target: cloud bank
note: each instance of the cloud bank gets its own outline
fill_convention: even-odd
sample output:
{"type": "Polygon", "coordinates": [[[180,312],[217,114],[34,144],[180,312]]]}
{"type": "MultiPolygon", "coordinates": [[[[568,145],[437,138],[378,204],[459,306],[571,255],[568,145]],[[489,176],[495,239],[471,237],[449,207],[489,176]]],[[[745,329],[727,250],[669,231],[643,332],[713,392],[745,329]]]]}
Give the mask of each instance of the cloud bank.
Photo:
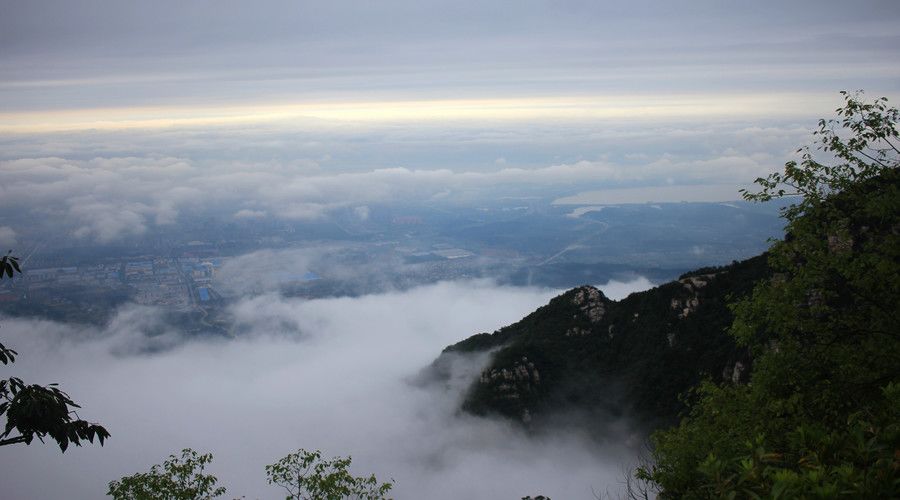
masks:
{"type": "Polygon", "coordinates": [[[396,498],[513,498],[540,493],[556,498],[586,498],[594,492],[617,491],[632,450],[621,444],[632,436],[615,436],[601,448],[576,433],[566,432],[529,438],[509,423],[471,417],[455,412],[460,393],[485,359],[461,360],[449,385],[438,387],[413,384],[418,372],[435,358],[441,348],[466,336],[512,323],[553,297],[557,291],[526,288],[498,287],[487,281],[442,282],[400,293],[306,301],[268,294],[242,300],[231,311],[245,333],[232,340],[182,339],[176,328],[162,324],[158,310],[128,306],[102,332],[45,321],[3,318],[3,341],[22,353],[10,372],[36,383],[59,382],[83,407],[81,417],[102,422],[114,435],[105,447],[87,446],[61,454],[51,444],[0,448],[0,466],[5,471],[4,496],[11,498],[100,498],[108,481],[146,468],[185,446],[215,454],[211,469],[236,497],[279,498],[279,489],[265,485],[263,466],[298,448],[319,448],[332,455],[352,455],[354,471],[396,479],[396,498]],[[148,329],[158,336],[147,338],[148,329]]]}
{"type": "MultiPolygon", "coordinates": [[[[349,209],[360,223],[365,223],[371,212],[368,204],[402,201],[406,203],[477,203],[512,194],[539,194],[551,199],[591,188],[617,188],[639,186],[689,186],[683,199],[703,199],[703,192],[712,186],[736,199],[738,188],[754,178],[768,174],[781,162],[784,153],[766,142],[768,132],[746,151],[712,150],[713,159],[698,159],[696,154],[645,153],[643,157],[620,156],[534,164],[481,166],[470,158],[462,166],[448,167],[420,157],[439,158],[446,145],[436,144],[432,150],[409,153],[416,166],[350,167],[326,159],[258,162],[192,157],[154,155],[97,157],[23,157],[0,161],[0,213],[0,224],[20,235],[34,238],[34,228],[58,223],[55,235],[103,243],[142,235],[155,228],[170,226],[186,215],[217,213],[247,224],[266,218],[294,221],[318,221],[341,209],[349,209]]],[[[372,155],[384,154],[390,144],[370,146],[372,155]]],[[[488,140],[485,149],[504,147],[496,138],[488,140]]],[[[345,138],[374,140],[370,132],[345,138]]],[[[654,140],[671,143],[683,139],[665,136],[654,140]]],[[[646,147],[643,140],[632,138],[635,149],[646,147]]],[[[213,147],[215,140],[206,140],[206,147],[213,147]]]]}

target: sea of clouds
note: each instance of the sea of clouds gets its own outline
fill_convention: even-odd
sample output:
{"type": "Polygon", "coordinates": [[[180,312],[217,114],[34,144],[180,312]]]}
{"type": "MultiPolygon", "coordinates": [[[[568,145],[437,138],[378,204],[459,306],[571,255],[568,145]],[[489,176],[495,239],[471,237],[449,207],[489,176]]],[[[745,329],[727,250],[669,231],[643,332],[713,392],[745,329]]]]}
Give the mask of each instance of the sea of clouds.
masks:
{"type": "MultiPolygon", "coordinates": [[[[420,375],[445,346],[473,334],[512,323],[558,294],[558,290],[499,286],[489,281],[442,282],[405,291],[357,297],[305,300],[265,294],[238,301],[231,310],[236,322],[254,327],[235,339],[185,339],[175,327],[165,326],[160,310],[127,305],[103,330],[31,319],[2,318],[2,341],[20,352],[18,361],[3,370],[33,383],[59,382],[82,407],[80,417],[105,424],[113,436],[104,447],[88,445],[61,453],[53,443],[0,447],[0,466],[5,471],[2,489],[4,498],[101,498],[110,480],[145,470],[186,446],[215,455],[209,470],[228,488],[227,497],[280,498],[283,492],[265,482],[264,466],[300,448],[321,450],[327,455],[352,455],[352,472],[396,480],[395,498],[518,498],[541,493],[556,498],[585,498],[621,490],[625,472],[634,460],[634,450],[624,444],[629,436],[613,436],[602,446],[573,430],[530,436],[508,421],[479,418],[459,413],[458,404],[463,391],[487,357],[458,359],[451,380],[440,384],[417,384],[420,375]]],[[[641,279],[628,283],[609,282],[608,292],[615,298],[651,285],[641,279]]]]}

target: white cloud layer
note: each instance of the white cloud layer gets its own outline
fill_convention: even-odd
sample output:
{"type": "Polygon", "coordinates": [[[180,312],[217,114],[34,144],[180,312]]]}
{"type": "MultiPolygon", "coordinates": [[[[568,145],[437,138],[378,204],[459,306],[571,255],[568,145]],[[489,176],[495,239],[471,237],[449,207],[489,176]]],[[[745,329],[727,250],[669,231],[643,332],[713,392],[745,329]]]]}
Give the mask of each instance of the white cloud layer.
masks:
{"type": "Polygon", "coordinates": [[[647,290],[652,288],[656,285],[643,276],[638,276],[628,281],[623,281],[611,280],[604,284],[597,285],[609,299],[617,301],[625,298],[632,293],[647,290]]]}
{"type": "MultiPolygon", "coordinates": [[[[370,158],[391,157],[408,160],[413,166],[389,166],[390,162],[374,160],[384,166],[353,166],[357,160],[345,156],[337,163],[319,146],[304,153],[319,153],[322,159],[255,161],[208,157],[209,151],[191,151],[182,141],[190,141],[190,135],[169,137],[157,146],[142,144],[122,145],[143,152],[138,156],[81,157],[83,153],[70,150],[71,157],[23,157],[0,160],[0,211],[10,215],[16,213],[59,224],[64,235],[105,243],[124,237],[142,235],[152,228],[176,223],[182,215],[216,210],[241,222],[270,217],[288,220],[317,220],[338,208],[352,209],[357,219],[364,222],[370,214],[369,204],[400,200],[413,203],[437,200],[459,202],[496,198],[496,192],[573,193],[586,189],[671,185],[691,185],[695,191],[711,185],[722,186],[736,199],[738,187],[777,168],[789,149],[783,136],[795,137],[802,129],[732,129],[705,134],[703,130],[689,127],[640,133],[635,131],[592,138],[586,129],[579,138],[550,138],[533,153],[536,158],[547,157],[549,149],[594,150],[593,159],[552,159],[497,165],[491,159],[495,149],[514,149],[530,147],[517,141],[507,145],[495,132],[459,129],[445,131],[446,137],[432,137],[430,131],[393,132],[397,137],[386,138],[374,129],[331,138],[327,149],[333,152],[352,150],[353,142],[371,142],[366,153],[370,158]],[[485,151],[486,162],[464,157],[458,166],[442,165],[440,158],[455,147],[455,139],[476,144],[485,151]],[[152,151],[160,149],[182,152],[184,156],[155,156],[152,151]],[[705,151],[672,153],[667,151],[698,147],[701,141],[705,151]],[[743,143],[740,149],[725,146],[738,138],[743,143]],[[630,144],[629,149],[616,151],[624,141],[630,144]],[[597,149],[609,149],[609,153],[597,154],[597,149]]],[[[198,147],[215,149],[222,138],[214,134],[197,141],[198,147]]],[[[302,153],[267,145],[259,156],[271,152],[286,156],[302,153]]],[[[29,227],[16,227],[14,218],[0,221],[21,235],[29,227]]],[[[523,130],[520,140],[526,142],[536,131],[523,130]]],[[[12,142],[11,150],[31,148],[12,142]]],[[[112,143],[124,137],[111,135],[112,143]]],[[[703,199],[703,193],[686,198],[703,199]]]]}
{"type": "Polygon", "coordinates": [[[7,226],[0,226],[0,248],[11,249],[17,244],[16,233],[11,227],[7,226]]]}
{"type": "MultiPolygon", "coordinates": [[[[410,384],[421,368],[428,365],[444,346],[481,331],[489,331],[515,321],[542,304],[558,292],[540,289],[499,287],[485,281],[440,283],[399,293],[308,301],[264,295],[242,301],[233,308],[234,319],[251,330],[237,339],[180,342],[178,332],[162,323],[157,310],[127,306],[103,332],[50,322],[3,318],[3,342],[21,352],[19,359],[8,371],[29,381],[43,383],[58,381],[83,407],[81,416],[105,424],[113,435],[107,445],[71,449],[63,455],[51,444],[0,448],[0,466],[4,471],[3,497],[12,498],[100,498],[109,480],[143,470],[185,446],[215,454],[211,469],[229,489],[229,495],[279,499],[280,490],[265,484],[263,466],[298,448],[321,448],[328,455],[353,455],[353,471],[396,479],[396,498],[513,498],[541,493],[556,498],[590,498],[591,492],[617,491],[632,451],[620,444],[630,438],[623,431],[602,448],[577,434],[564,432],[530,439],[509,423],[469,417],[455,412],[461,390],[477,369],[479,360],[458,360],[455,378],[445,387],[410,384]],[[145,330],[163,332],[148,343],[145,330]],[[138,354],[148,347],[162,351],[138,354]]],[[[637,282],[617,287],[647,286],[637,282]]]]}

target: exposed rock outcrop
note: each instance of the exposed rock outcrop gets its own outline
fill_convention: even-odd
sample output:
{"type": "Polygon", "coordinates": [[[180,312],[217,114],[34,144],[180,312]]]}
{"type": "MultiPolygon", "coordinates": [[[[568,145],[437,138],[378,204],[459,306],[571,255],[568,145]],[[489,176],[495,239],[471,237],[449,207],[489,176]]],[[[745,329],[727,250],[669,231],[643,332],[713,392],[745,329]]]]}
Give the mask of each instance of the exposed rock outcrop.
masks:
{"type": "Polygon", "coordinates": [[[741,263],[686,275],[677,280],[647,291],[634,294],[618,302],[609,300],[595,287],[583,286],[567,291],[518,322],[491,333],[479,334],[447,348],[447,352],[493,352],[490,363],[471,384],[463,403],[463,409],[476,414],[498,413],[523,422],[536,421],[554,412],[571,410],[604,411],[619,414],[626,412],[646,421],[672,421],[684,407],[678,396],[705,377],[739,383],[747,379],[750,364],[747,353],[725,332],[733,319],[725,297],[737,298],[750,292],[755,281],[769,275],[764,255],[741,263]]]}
{"type": "Polygon", "coordinates": [[[589,320],[593,323],[597,323],[602,320],[605,312],[605,303],[609,301],[597,288],[590,286],[583,286],[576,289],[572,301],[589,320]]]}

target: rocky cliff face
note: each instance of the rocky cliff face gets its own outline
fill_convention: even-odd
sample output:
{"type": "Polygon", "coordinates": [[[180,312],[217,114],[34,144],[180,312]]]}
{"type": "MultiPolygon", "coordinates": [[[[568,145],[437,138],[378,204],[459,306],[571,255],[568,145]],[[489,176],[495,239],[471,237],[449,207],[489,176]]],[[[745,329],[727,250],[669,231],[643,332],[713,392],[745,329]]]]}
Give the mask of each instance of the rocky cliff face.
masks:
{"type": "Polygon", "coordinates": [[[765,257],[761,256],[720,268],[703,269],[648,291],[634,294],[618,302],[606,298],[601,291],[591,286],[583,286],[567,291],[518,322],[491,333],[481,333],[446,348],[442,356],[452,353],[493,352],[490,362],[471,383],[462,405],[464,410],[477,414],[498,414],[528,423],[562,412],[574,410],[588,414],[627,415],[649,425],[672,422],[684,407],[678,397],[705,377],[739,383],[747,379],[751,364],[747,353],[736,345],[726,330],[733,319],[727,303],[750,292],[755,282],[768,274],[765,257]]]}

